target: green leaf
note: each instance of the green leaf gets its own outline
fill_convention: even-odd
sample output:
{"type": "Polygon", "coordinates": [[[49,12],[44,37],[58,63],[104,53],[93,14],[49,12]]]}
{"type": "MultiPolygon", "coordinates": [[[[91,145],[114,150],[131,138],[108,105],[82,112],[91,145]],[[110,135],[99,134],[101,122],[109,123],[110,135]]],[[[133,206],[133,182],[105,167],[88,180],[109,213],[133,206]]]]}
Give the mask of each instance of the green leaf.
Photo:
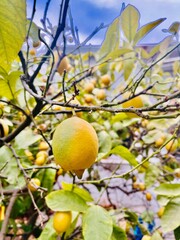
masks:
{"type": "Polygon", "coordinates": [[[124,79],[127,80],[128,80],[133,70],[136,66],[134,62],[135,57],[135,53],[133,51],[132,53],[128,53],[125,55],[124,66],[124,79]]]}
{"type": "Polygon", "coordinates": [[[29,33],[29,35],[32,39],[34,43],[36,43],[40,41],[39,38],[39,29],[37,25],[33,22],[29,21],[31,20],[27,20],[27,24],[26,27],[27,31],[28,31],[30,23],[31,22],[31,27],[29,33]]]}
{"type": "Polygon", "coordinates": [[[55,180],[56,172],[56,170],[54,169],[48,168],[50,169],[47,169],[43,170],[43,173],[41,181],[41,186],[49,190],[47,191],[50,192],[51,192],[53,188],[55,180]]]}
{"type": "Polygon", "coordinates": [[[4,75],[4,77],[2,77],[2,73],[0,72],[1,77],[0,80],[0,96],[5,97],[9,100],[15,99],[22,88],[21,84],[20,83],[19,78],[22,73],[21,71],[13,71],[15,72],[11,72],[8,76],[8,74],[4,75]]]}
{"type": "Polygon", "coordinates": [[[159,44],[155,46],[154,46],[149,53],[149,58],[151,58],[158,52],[160,48],[160,44],[159,44]]]}
{"type": "Polygon", "coordinates": [[[145,178],[145,184],[147,188],[151,187],[156,181],[161,172],[160,168],[157,166],[153,164],[149,164],[147,171],[146,169],[145,178]]]}
{"type": "Polygon", "coordinates": [[[148,211],[144,211],[141,215],[141,219],[142,218],[144,222],[148,222],[151,223],[154,219],[154,212],[149,210],[148,211]]]}
{"type": "Polygon", "coordinates": [[[57,190],[59,191],[55,191],[48,194],[45,199],[46,199],[46,203],[49,208],[54,211],[74,211],[83,212],[87,210],[88,206],[84,200],[84,199],[75,193],[71,191],[61,190],[57,190]]]}
{"type": "Polygon", "coordinates": [[[112,143],[111,136],[105,131],[101,131],[101,133],[100,131],[98,135],[99,143],[99,152],[103,153],[102,152],[106,153],[106,152],[110,151],[111,147],[112,147],[112,143]]]}
{"type": "Polygon", "coordinates": [[[114,50],[119,48],[119,17],[115,19],[112,24],[108,27],[105,38],[102,44],[100,49],[97,54],[98,58],[98,61],[100,61],[107,56],[110,52],[114,51],[114,50]]]}
{"type": "Polygon", "coordinates": [[[116,51],[112,51],[107,55],[108,56],[103,59],[105,62],[106,59],[110,59],[113,60],[120,57],[121,56],[127,53],[132,52],[132,50],[127,48],[122,48],[118,49],[114,50],[116,51]]]}
{"type": "Polygon", "coordinates": [[[126,114],[122,112],[123,113],[119,113],[113,116],[112,116],[111,120],[111,124],[115,123],[116,122],[123,121],[121,120],[127,119],[127,115],[126,114]]]}
{"type": "Polygon", "coordinates": [[[31,207],[32,202],[30,196],[28,195],[26,196],[19,196],[17,197],[12,209],[11,214],[11,218],[15,219],[21,216],[24,216],[31,207]]]}
{"type": "Polygon", "coordinates": [[[155,231],[151,237],[151,240],[163,240],[163,239],[158,231],[155,231]]]}
{"type": "Polygon", "coordinates": [[[178,227],[180,226],[180,204],[172,203],[174,202],[169,202],[166,206],[162,217],[161,218],[161,225],[164,233],[169,232],[174,230],[178,227]]]}
{"type": "Polygon", "coordinates": [[[0,168],[3,168],[4,166],[3,172],[3,176],[5,176],[7,177],[6,181],[10,184],[11,184],[11,188],[14,189],[16,186],[16,188],[20,188],[25,185],[25,183],[24,178],[22,178],[19,168],[17,167],[17,163],[15,158],[12,156],[12,152],[11,151],[8,147],[4,146],[0,148],[0,168]]]}
{"type": "Polygon", "coordinates": [[[61,181],[62,188],[67,191],[72,191],[78,195],[87,202],[92,202],[93,200],[93,198],[92,197],[88,191],[82,188],[76,186],[76,185],[70,183],[62,182],[61,181]]]}
{"type": "Polygon", "coordinates": [[[25,149],[36,142],[40,140],[43,137],[40,135],[34,134],[32,130],[30,128],[23,130],[15,139],[15,141],[17,148],[21,149],[25,149]]]}
{"type": "Polygon", "coordinates": [[[93,240],[110,240],[111,238],[113,227],[113,223],[112,219],[109,214],[106,210],[99,206],[91,205],[93,206],[90,206],[83,216],[83,235],[85,240],[92,240],[92,236],[93,236],[93,240]]]}
{"type": "Polygon", "coordinates": [[[168,204],[168,202],[172,199],[170,197],[162,195],[158,195],[157,198],[158,203],[162,206],[164,206],[168,204]]]}
{"type": "Polygon", "coordinates": [[[121,228],[115,225],[113,225],[113,234],[112,232],[111,240],[119,240],[119,239],[123,240],[127,240],[127,237],[125,231],[121,228]]]}
{"type": "Polygon", "coordinates": [[[50,218],[48,222],[47,221],[46,225],[43,230],[39,238],[38,239],[38,240],[42,240],[46,239],[51,240],[57,240],[57,235],[53,227],[53,218],[50,218]]]}
{"type": "Polygon", "coordinates": [[[174,230],[174,232],[175,240],[180,240],[180,226],[174,230]]]}
{"type": "Polygon", "coordinates": [[[136,224],[138,223],[138,215],[134,212],[127,210],[125,212],[125,219],[127,219],[127,220],[136,224]]]}
{"type": "Polygon", "coordinates": [[[176,22],[172,23],[168,30],[169,32],[173,34],[177,34],[180,28],[180,22],[176,22]]]}
{"type": "Polygon", "coordinates": [[[143,141],[147,144],[151,144],[153,143],[162,136],[163,136],[164,133],[158,129],[154,129],[154,130],[149,131],[146,135],[142,137],[143,141]]]}
{"type": "Polygon", "coordinates": [[[139,26],[139,21],[140,15],[138,10],[133,6],[129,4],[122,13],[121,16],[121,23],[122,29],[124,33],[125,36],[129,42],[132,42],[139,26]]]}
{"type": "Polygon", "coordinates": [[[161,18],[152,22],[148,23],[140,28],[137,32],[134,39],[134,45],[135,45],[141,40],[150,32],[156,27],[163,22],[166,18],[161,18]]]}
{"type": "Polygon", "coordinates": [[[106,157],[112,154],[118,155],[119,156],[125,160],[129,162],[130,165],[135,166],[138,164],[138,163],[134,155],[125,147],[121,145],[120,145],[118,146],[117,146],[110,151],[106,154],[106,157]]]}
{"type": "Polygon", "coordinates": [[[156,194],[160,195],[164,195],[168,197],[173,197],[180,196],[180,184],[176,183],[178,184],[172,183],[164,183],[162,184],[154,190],[156,194]]]}
{"type": "Polygon", "coordinates": [[[1,28],[0,35],[0,66],[6,69],[9,69],[10,67],[11,62],[16,58],[18,53],[20,50],[25,39],[26,33],[26,1],[24,0],[21,1],[17,0],[11,0],[7,1],[5,0],[1,0],[0,3],[0,30],[1,28]]]}
{"type": "Polygon", "coordinates": [[[74,231],[76,227],[80,214],[76,212],[73,212],[73,220],[70,226],[66,232],[65,237],[65,239],[69,239],[68,236],[70,236],[74,231]]]}

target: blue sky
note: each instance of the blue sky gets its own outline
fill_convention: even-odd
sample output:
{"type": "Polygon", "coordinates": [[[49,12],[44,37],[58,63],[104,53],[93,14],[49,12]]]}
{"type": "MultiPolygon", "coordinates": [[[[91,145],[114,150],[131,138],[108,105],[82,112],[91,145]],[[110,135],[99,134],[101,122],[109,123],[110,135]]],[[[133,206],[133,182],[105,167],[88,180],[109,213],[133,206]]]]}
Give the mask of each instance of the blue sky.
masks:
{"type": "MultiPolygon", "coordinates": [[[[167,18],[164,22],[147,37],[143,41],[147,43],[155,43],[161,41],[167,34],[163,33],[162,30],[164,28],[168,28],[172,23],[176,21],[180,21],[180,0],[123,0],[125,1],[119,0],[71,0],[70,4],[73,17],[74,23],[78,28],[81,40],[88,36],[94,29],[102,23],[107,24],[111,23],[118,15],[120,11],[123,1],[126,5],[128,4],[132,4],[138,9],[141,14],[141,20],[140,25],[142,25],[155,20],[159,18],[167,18]]],[[[51,0],[51,4],[49,14],[49,18],[53,24],[56,24],[58,17],[58,11],[61,0],[51,0]]],[[[40,18],[42,18],[44,5],[45,7],[46,0],[37,0],[37,9],[35,19],[38,24],[40,18]]],[[[90,43],[96,44],[100,44],[104,38],[105,30],[103,30],[96,35],[90,43]]],[[[28,13],[33,0],[27,0],[28,6],[28,13]]]]}

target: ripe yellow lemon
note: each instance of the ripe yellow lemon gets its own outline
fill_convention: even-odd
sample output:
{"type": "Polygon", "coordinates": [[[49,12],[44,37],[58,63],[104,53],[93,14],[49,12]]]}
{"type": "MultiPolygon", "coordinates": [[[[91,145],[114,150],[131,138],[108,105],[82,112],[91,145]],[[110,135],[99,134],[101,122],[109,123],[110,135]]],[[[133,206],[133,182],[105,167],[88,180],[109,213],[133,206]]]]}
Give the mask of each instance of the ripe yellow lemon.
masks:
{"type": "MultiPolygon", "coordinates": [[[[143,102],[140,96],[138,96],[134,98],[129,100],[126,102],[125,102],[122,104],[123,108],[142,108],[143,106],[143,102]]],[[[134,113],[126,112],[127,116],[130,118],[138,117],[138,115],[134,113]]],[[[127,95],[126,96],[127,98],[127,95]]]]}
{"type": "Polygon", "coordinates": [[[152,196],[151,193],[147,192],[146,195],[146,197],[147,201],[151,201],[152,200],[152,196]]]}
{"type": "Polygon", "coordinates": [[[144,183],[139,183],[139,189],[140,191],[144,191],[146,188],[146,187],[144,183]]]}
{"type": "Polygon", "coordinates": [[[178,178],[180,178],[180,168],[178,168],[174,170],[174,175],[178,178]]]}
{"type": "Polygon", "coordinates": [[[109,86],[110,82],[111,82],[111,78],[110,75],[106,74],[102,76],[101,76],[100,80],[103,85],[105,86],[109,86]]]}
{"type": "Polygon", "coordinates": [[[37,178],[32,178],[28,184],[28,187],[31,192],[33,192],[37,191],[37,190],[41,183],[39,179],[37,178]]]}
{"type": "Polygon", "coordinates": [[[9,127],[4,119],[0,119],[0,137],[3,137],[8,135],[9,131],[9,127]]]}
{"type": "Polygon", "coordinates": [[[88,104],[93,103],[94,99],[94,96],[91,94],[85,94],[84,97],[85,102],[88,104]]]}
{"type": "Polygon", "coordinates": [[[47,161],[46,160],[45,156],[42,155],[38,157],[35,159],[35,164],[39,166],[45,165],[43,164],[47,161]]]}
{"type": "Polygon", "coordinates": [[[34,160],[34,156],[33,156],[32,152],[27,149],[25,150],[25,154],[29,160],[34,160]]]}
{"type": "MultiPolygon", "coordinates": [[[[69,60],[67,56],[65,56],[61,61],[58,67],[57,66],[57,71],[61,76],[64,72],[65,71],[63,70],[68,71],[71,69],[71,64],[70,66],[69,60]]],[[[59,59],[59,56],[57,52],[55,52],[54,54],[55,60],[56,65],[59,59]]]]}
{"type": "Polygon", "coordinates": [[[92,92],[94,88],[94,84],[91,82],[87,82],[84,86],[84,88],[85,92],[89,93],[93,93],[92,92]]]}
{"type": "Polygon", "coordinates": [[[40,142],[38,147],[40,151],[44,151],[48,149],[49,147],[48,143],[44,141],[42,141],[40,142]]]}
{"type": "Polygon", "coordinates": [[[104,100],[106,97],[106,91],[103,89],[98,89],[98,91],[96,93],[96,97],[100,100],[104,100]]]}
{"type": "Polygon", "coordinates": [[[58,234],[60,234],[67,231],[67,230],[70,226],[72,219],[72,215],[71,211],[68,211],[64,212],[56,212],[53,217],[53,227],[58,234]]]}
{"type": "Polygon", "coordinates": [[[176,150],[178,147],[178,140],[176,139],[172,139],[168,144],[167,143],[165,147],[168,152],[172,152],[176,151],[176,150]]]}
{"type": "Polygon", "coordinates": [[[164,213],[165,207],[161,207],[158,211],[157,214],[160,219],[164,213]]]}
{"type": "Polygon", "coordinates": [[[161,147],[164,143],[166,139],[166,137],[167,136],[163,135],[155,141],[155,146],[157,147],[161,147]]]}
{"type": "Polygon", "coordinates": [[[41,156],[43,156],[46,160],[48,156],[48,153],[46,151],[42,150],[43,151],[39,151],[36,155],[36,159],[37,158],[41,156]]]}
{"type": "Polygon", "coordinates": [[[41,42],[39,41],[33,41],[33,46],[34,48],[38,48],[41,44],[41,42]]]}
{"type": "Polygon", "coordinates": [[[97,135],[93,127],[86,121],[80,118],[74,116],[61,122],[57,127],[53,135],[52,144],[52,148],[55,160],[55,162],[61,166],[65,171],[71,171],[75,173],[78,177],[82,177],[84,170],[92,165],[96,159],[98,152],[98,140],[97,135]]]}
{"type": "Polygon", "coordinates": [[[36,50],[33,48],[29,50],[30,55],[35,56],[36,54],[36,50]]]}

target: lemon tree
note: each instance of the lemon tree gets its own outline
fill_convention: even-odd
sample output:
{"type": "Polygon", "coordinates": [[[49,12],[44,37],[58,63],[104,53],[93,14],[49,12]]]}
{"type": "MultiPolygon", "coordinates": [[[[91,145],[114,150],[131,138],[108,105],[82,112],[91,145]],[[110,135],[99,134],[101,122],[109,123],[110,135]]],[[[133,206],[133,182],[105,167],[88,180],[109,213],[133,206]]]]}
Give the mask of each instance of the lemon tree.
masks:
{"type": "Polygon", "coordinates": [[[180,186],[179,182],[180,174],[179,153],[180,141],[179,137],[180,85],[180,68],[179,59],[173,58],[170,70],[166,62],[171,55],[177,56],[180,22],[173,23],[162,31],[169,34],[156,44],[143,48],[140,44],[141,40],[153,30],[164,22],[165,18],[160,18],[141,26],[141,16],[136,6],[122,4],[119,14],[112,23],[99,27],[82,43],[78,37],[77,29],[74,25],[73,16],[77,12],[70,13],[69,8],[71,4],[69,0],[61,0],[59,21],[55,24],[49,13],[53,2],[42,3],[41,27],[35,20],[36,0],[33,5],[30,20],[26,15],[26,1],[8,1],[2,0],[0,4],[0,50],[1,54],[0,69],[0,182],[1,189],[0,204],[0,239],[13,238],[48,240],[64,239],[126,240],[130,238],[140,239],[167,240],[171,236],[179,240],[180,224],[180,186]],[[99,31],[106,26],[105,38],[96,52],[85,52],[80,49],[99,31]],[[75,50],[69,52],[69,45],[73,45],[75,50]]]}

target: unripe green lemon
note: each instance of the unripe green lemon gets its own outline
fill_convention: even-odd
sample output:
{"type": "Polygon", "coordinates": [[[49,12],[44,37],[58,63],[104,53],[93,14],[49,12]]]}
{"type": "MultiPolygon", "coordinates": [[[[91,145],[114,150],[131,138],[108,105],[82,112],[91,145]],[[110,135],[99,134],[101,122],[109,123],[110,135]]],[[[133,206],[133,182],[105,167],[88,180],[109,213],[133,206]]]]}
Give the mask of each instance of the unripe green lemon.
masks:
{"type": "Polygon", "coordinates": [[[98,152],[98,140],[97,135],[94,129],[91,124],[84,120],[75,116],[67,119],[61,122],[57,127],[53,135],[52,144],[52,148],[55,160],[55,162],[61,166],[65,171],[71,171],[75,173],[79,177],[81,177],[85,169],[90,167],[96,159],[98,152]]]}

